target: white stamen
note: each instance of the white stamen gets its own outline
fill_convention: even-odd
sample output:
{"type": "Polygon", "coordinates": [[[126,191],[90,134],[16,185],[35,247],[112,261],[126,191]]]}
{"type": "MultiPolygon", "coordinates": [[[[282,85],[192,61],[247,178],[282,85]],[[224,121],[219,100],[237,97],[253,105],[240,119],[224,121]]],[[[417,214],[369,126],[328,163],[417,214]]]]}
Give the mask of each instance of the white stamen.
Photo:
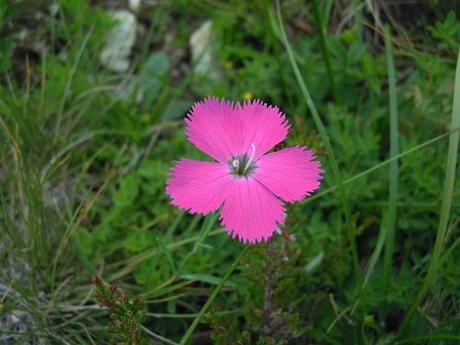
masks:
{"type": "Polygon", "coordinates": [[[234,159],[232,162],[232,166],[237,169],[238,169],[239,165],[239,161],[238,159],[234,159]]]}
{"type": "Polygon", "coordinates": [[[253,160],[255,156],[256,148],[254,143],[252,143],[250,144],[251,148],[251,151],[252,149],[249,161],[252,162],[252,160],[253,160]]]}
{"type": "Polygon", "coordinates": [[[249,158],[247,162],[243,172],[246,173],[246,172],[249,168],[255,157],[256,148],[254,143],[252,143],[250,144],[251,150],[251,154],[250,152],[249,158]]]}

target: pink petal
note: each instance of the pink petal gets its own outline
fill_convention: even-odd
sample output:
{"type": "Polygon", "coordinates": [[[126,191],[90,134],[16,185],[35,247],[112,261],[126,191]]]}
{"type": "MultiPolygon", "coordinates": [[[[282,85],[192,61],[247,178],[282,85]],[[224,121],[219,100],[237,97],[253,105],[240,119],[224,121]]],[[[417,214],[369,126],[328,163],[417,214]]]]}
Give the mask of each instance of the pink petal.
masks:
{"type": "Polygon", "coordinates": [[[206,214],[216,210],[223,204],[226,188],[232,184],[232,178],[228,166],[222,163],[209,162],[181,159],[171,171],[171,177],[167,182],[166,192],[172,199],[171,203],[183,209],[187,209],[192,213],[197,213],[206,214]]]}
{"type": "Polygon", "coordinates": [[[277,107],[271,106],[259,100],[255,100],[251,102],[245,102],[239,111],[243,129],[242,134],[242,153],[250,152],[251,143],[255,145],[255,158],[259,157],[287,138],[289,129],[289,125],[285,116],[277,107]]]}
{"type": "Polygon", "coordinates": [[[197,102],[192,109],[185,121],[187,126],[186,132],[189,139],[197,148],[220,162],[226,162],[231,159],[233,153],[237,152],[241,145],[241,141],[240,136],[241,126],[235,109],[235,105],[227,101],[214,98],[207,98],[202,102],[197,102]]]}
{"type": "Polygon", "coordinates": [[[298,201],[309,195],[314,191],[319,188],[320,184],[322,170],[319,162],[315,160],[313,152],[303,147],[291,147],[262,156],[256,163],[256,168],[254,174],[254,178],[277,196],[288,202],[298,201]]]}
{"type": "Polygon", "coordinates": [[[276,229],[278,225],[284,222],[285,216],[284,207],[278,199],[262,185],[253,178],[235,177],[231,185],[228,189],[221,215],[221,222],[231,236],[239,239],[244,242],[254,243],[268,239],[276,229]]]}
{"type": "Polygon", "coordinates": [[[186,120],[188,138],[196,147],[220,162],[226,162],[242,154],[252,153],[255,149],[254,156],[256,159],[285,139],[288,133],[289,126],[285,117],[277,107],[273,107],[257,100],[250,102],[246,102],[242,105],[214,98],[209,98],[195,104],[186,120]]]}

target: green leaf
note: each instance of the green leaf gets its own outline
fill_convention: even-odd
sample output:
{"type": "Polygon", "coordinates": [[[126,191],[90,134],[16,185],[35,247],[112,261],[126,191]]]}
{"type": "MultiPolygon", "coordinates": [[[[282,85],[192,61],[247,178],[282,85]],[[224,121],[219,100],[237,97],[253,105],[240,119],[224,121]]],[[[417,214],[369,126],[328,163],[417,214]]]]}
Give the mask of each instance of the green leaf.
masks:
{"type": "Polygon", "coordinates": [[[135,199],[138,194],[140,181],[139,176],[135,175],[127,175],[120,180],[120,184],[118,190],[114,193],[113,200],[114,204],[118,207],[123,207],[132,203],[135,199]]]}
{"type": "Polygon", "coordinates": [[[188,100],[184,100],[178,99],[180,100],[174,100],[169,103],[166,107],[164,112],[163,113],[162,118],[165,119],[169,120],[178,119],[184,116],[185,113],[191,108],[192,104],[192,102],[188,100]]]}
{"type": "Polygon", "coordinates": [[[161,51],[151,54],[142,66],[138,80],[139,91],[142,94],[143,102],[147,107],[151,107],[154,102],[157,98],[164,84],[164,79],[170,68],[170,63],[169,58],[165,52],[161,51]]]}
{"type": "Polygon", "coordinates": [[[153,77],[157,78],[166,75],[170,68],[170,63],[168,55],[164,51],[159,51],[153,53],[148,57],[141,70],[141,77],[153,77]]]}
{"type": "MultiPolygon", "coordinates": [[[[205,274],[184,274],[179,277],[181,279],[194,281],[198,281],[206,283],[213,285],[217,285],[221,282],[221,278],[205,274]]],[[[224,287],[226,287],[235,288],[236,286],[233,282],[229,281],[225,282],[224,287]]]]}
{"type": "Polygon", "coordinates": [[[124,243],[124,247],[129,251],[135,253],[140,252],[150,247],[155,243],[154,239],[151,234],[145,231],[140,231],[138,232],[134,232],[126,239],[124,243]]]}

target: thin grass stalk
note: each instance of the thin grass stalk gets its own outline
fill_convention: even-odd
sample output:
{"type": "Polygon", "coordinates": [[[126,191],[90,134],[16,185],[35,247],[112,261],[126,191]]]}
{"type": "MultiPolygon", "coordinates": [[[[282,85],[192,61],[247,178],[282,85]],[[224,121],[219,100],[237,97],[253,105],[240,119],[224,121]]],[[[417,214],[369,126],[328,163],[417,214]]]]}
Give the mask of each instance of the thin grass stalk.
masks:
{"type": "Polygon", "coordinates": [[[352,6],[352,10],[354,13],[354,24],[353,26],[359,36],[358,35],[359,39],[361,39],[362,33],[363,13],[363,7],[362,0],[353,0],[351,6],[352,6]]]}
{"type": "Polygon", "coordinates": [[[433,334],[431,335],[426,335],[418,336],[403,340],[399,341],[398,344],[411,344],[409,343],[417,344],[421,344],[421,342],[437,340],[456,340],[460,341],[460,336],[456,335],[446,334],[433,334]]]}
{"type": "Polygon", "coordinates": [[[380,257],[382,251],[384,247],[385,241],[386,232],[383,224],[381,224],[376,244],[369,260],[368,267],[364,277],[364,279],[360,288],[360,292],[358,296],[355,301],[350,313],[350,316],[353,315],[360,302],[364,291],[374,271],[376,265],[380,257]]]}
{"type": "MultiPolygon", "coordinates": [[[[391,285],[393,262],[393,258],[395,242],[395,234],[397,211],[398,187],[398,160],[395,160],[390,163],[389,176],[389,201],[387,218],[384,224],[386,233],[385,240],[384,265],[384,290],[387,294],[391,285]]],[[[396,90],[395,72],[391,38],[391,34],[389,28],[385,26],[385,42],[389,90],[390,126],[390,157],[394,157],[398,155],[399,151],[398,126],[398,114],[396,90]]]]}
{"type": "MultiPolygon", "coordinates": [[[[373,166],[349,178],[344,180],[343,183],[345,185],[349,184],[389,164],[395,160],[398,160],[408,155],[432,144],[438,141],[447,137],[452,133],[460,131],[460,128],[456,128],[447,132],[428,140],[405,151],[395,156],[373,166]]],[[[338,185],[334,185],[326,189],[311,196],[300,203],[301,204],[306,204],[311,202],[317,199],[338,189],[338,185]]]]}
{"type": "Polygon", "coordinates": [[[207,311],[225,284],[228,279],[239,263],[249,250],[250,246],[246,245],[239,255],[234,261],[216,287],[212,292],[204,305],[200,311],[197,316],[189,327],[178,345],[183,345],[187,344],[195,329],[200,322],[204,315],[207,311]]]}
{"type": "Polygon", "coordinates": [[[340,96],[337,90],[335,80],[332,71],[330,60],[329,50],[328,50],[325,37],[325,27],[322,20],[318,3],[318,0],[312,0],[313,14],[320,42],[320,45],[325,65],[329,81],[331,87],[332,93],[336,102],[340,103],[340,96]]]}
{"type": "Polygon", "coordinates": [[[154,339],[159,342],[162,343],[170,345],[177,345],[177,343],[156,333],[150,330],[146,327],[142,325],[140,326],[143,331],[153,339],[154,339]]]}
{"type": "MultiPolygon", "coordinates": [[[[391,35],[387,26],[385,29],[385,41],[387,68],[389,91],[390,127],[390,156],[389,183],[389,196],[387,214],[386,218],[382,220],[377,243],[369,261],[369,265],[361,289],[361,294],[367,285],[385,244],[384,265],[384,290],[387,294],[391,285],[393,257],[394,250],[397,207],[398,183],[398,158],[399,153],[398,122],[398,115],[396,91],[395,72],[393,55],[391,41],[391,35]]],[[[361,296],[356,301],[350,314],[353,314],[360,301],[361,296]]]]}
{"type": "Polygon", "coordinates": [[[277,11],[279,30],[281,34],[282,41],[285,46],[292,68],[304,98],[311,113],[316,126],[328,153],[330,163],[333,175],[337,185],[340,199],[342,204],[346,222],[348,240],[352,257],[354,272],[357,281],[362,281],[362,273],[359,264],[358,254],[349,202],[346,197],[346,191],[344,187],[343,180],[339,169],[337,160],[333,149],[330,143],[329,137],[311,96],[301,74],[297,63],[295,60],[292,48],[288,40],[284,27],[282,19],[279,1],[277,1],[277,11]]]}
{"type": "Polygon", "coordinates": [[[199,248],[203,246],[203,242],[207,237],[209,233],[216,223],[220,215],[216,212],[206,217],[199,235],[194,244],[192,249],[185,257],[180,263],[178,271],[181,272],[190,258],[195,255],[199,248]]]}
{"type": "Polygon", "coordinates": [[[62,118],[64,113],[66,102],[71,92],[71,88],[76,72],[84,51],[91,36],[93,32],[93,28],[92,26],[84,38],[80,48],[77,53],[76,57],[69,74],[64,91],[61,101],[55,122],[55,126],[54,131],[56,136],[58,136],[59,131],[61,127],[62,118]]]}
{"type": "MultiPolygon", "coordinates": [[[[447,155],[446,171],[440,216],[435,242],[428,269],[422,285],[402,323],[397,335],[403,335],[410,325],[413,318],[414,314],[423,298],[426,294],[436,278],[447,231],[450,214],[455,182],[456,168],[458,153],[460,132],[456,131],[450,134],[447,155]]],[[[460,48],[459,50],[455,78],[453,106],[450,128],[452,129],[460,127],[460,48]]]]}

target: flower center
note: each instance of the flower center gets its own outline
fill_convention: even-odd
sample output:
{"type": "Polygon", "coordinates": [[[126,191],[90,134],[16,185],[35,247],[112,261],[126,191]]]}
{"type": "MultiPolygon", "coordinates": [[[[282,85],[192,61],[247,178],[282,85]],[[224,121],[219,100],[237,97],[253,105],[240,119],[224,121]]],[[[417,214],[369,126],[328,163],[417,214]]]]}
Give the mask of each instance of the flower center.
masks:
{"type": "Polygon", "coordinates": [[[255,154],[256,147],[252,142],[251,149],[250,153],[244,154],[233,158],[229,162],[230,169],[232,173],[236,176],[245,177],[249,176],[255,169],[255,160],[254,162],[255,154]]]}

